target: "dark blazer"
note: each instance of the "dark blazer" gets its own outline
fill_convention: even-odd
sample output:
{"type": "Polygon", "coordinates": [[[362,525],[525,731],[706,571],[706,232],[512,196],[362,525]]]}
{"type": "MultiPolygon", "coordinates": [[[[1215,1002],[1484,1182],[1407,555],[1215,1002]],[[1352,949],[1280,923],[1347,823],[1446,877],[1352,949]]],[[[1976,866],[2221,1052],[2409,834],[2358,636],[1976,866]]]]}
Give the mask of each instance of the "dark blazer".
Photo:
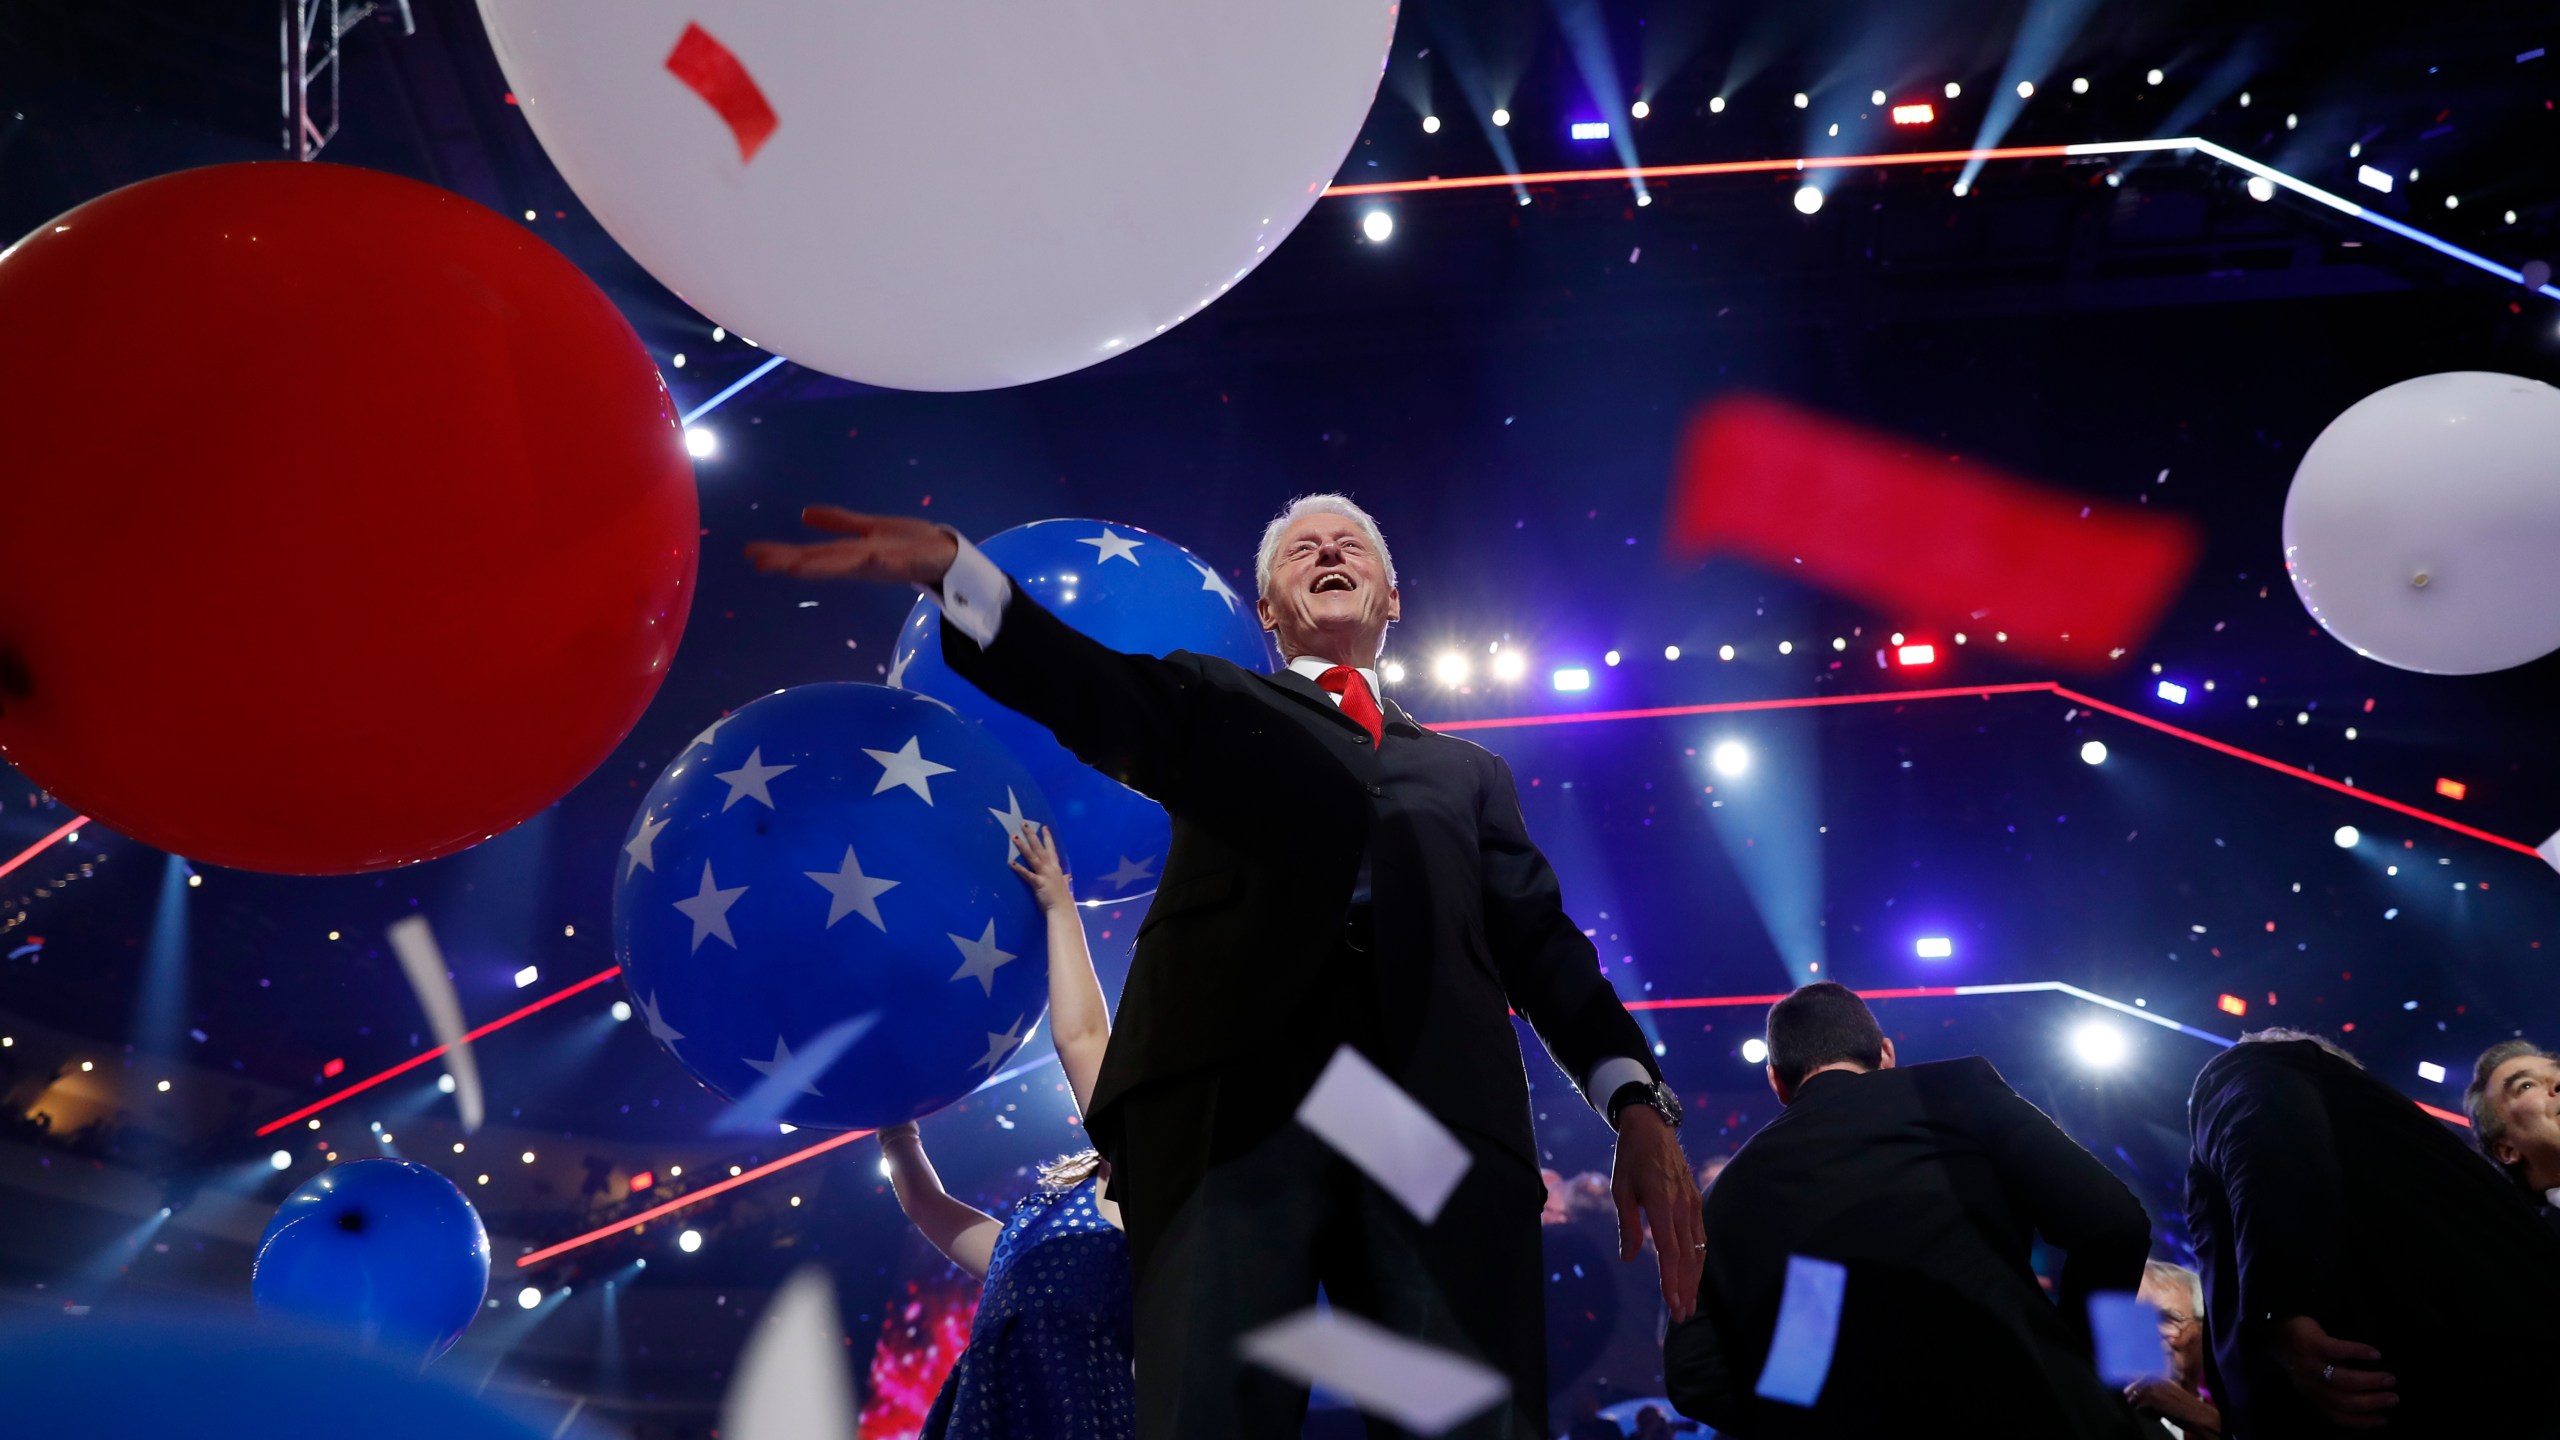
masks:
{"type": "Polygon", "coordinates": [[[2187,1216],[2206,1290],[2208,1334],[2223,1414],[2235,1438],[2336,1434],[2296,1394],[2261,1342],[2272,1321],[2309,1315],[2330,1335],[2377,1347],[2402,1396],[2387,1433],[2414,1436],[2528,1436],[2560,1431],[2560,1409],[2543,1372],[2513,1368],[2514,1358],[2560,1352],[2560,1241],[2535,1217],[2530,1200],[2477,1153],[2393,1087],[2306,1040],[2238,1044],[2204,1066],[2191,1093],[2187,1216]]]}
{"type": "Polygon", "coordinates": [[[1929,1415],[1950,1422],[1950,1433],[2025,1437],[2132,1436],[2132,1414],[2094,1372],[2086,1339],[2085,1296],[2095,1290],[2135,1290],[2149,1247],[2149,1220],[2129,1189],[1977,1056],[1865,1073],[1825,1072],[1809,1077],[1786,1108],[1742,1147],[1705,1198],[1706,1261],[1697,1316],[1671,1329],[1664,1351],[1668,1393],[1683,1412],[1738,1437],[1908,1434],[1929,1415]],[[1790,1254],[1841,1262],[1849,1278],[1833,1361],[1817,1406],[1810,1410],[1758,1398],[1753,1392],[1772,1343],[1790,1254]],[[2035,1235],[2067,1251],[2059,1306],[2043,1292],[2029,1262],[2035,1235]]]}
{"type": "MultiPolygon", "coordinates": [[[[1527,834],[1508,766],[1481,746],[1421,729],[1390,699],[1380,748],[1316,684],[1293,672],[1259,675],[1222,659],[1179,651],[1162,659],[1116,652],[1071,629],[1015,584],[994,641],[984,649],[946,622],[941,635],[947,663],[997,701],[1042,723],[1083,761],[1165,805],[1173,834],[1160,888],[1142,925],[1088,1120],[1094,1142],[1114,1163],[1113,1193],[1129,1211],[1133,1245],[1186,1194],[1209,1157],[1183,1147],[1189,1122],[1126,1126],[1130,1098],[1187,1077],[1231,1071],[1249,1083],[1259,1060],[1290,1041],[1286,1022],[1309,1004],[1311,981],[1335,956],[1365,856],[1370,869],[1381,1068],[1443,1121],[1479,1132],[1519,1156],[1534,1187],[1537,1161],[1523,1062],[1510,1015],[1517,1008],[1577,1084],[1599,1060],[1622,1055],[1652,1066],[1649,1045],[1598,968],[1593,945],[1563,911],[1556,875],[1527,834]]],[[[1314,1003],[1371,1004],[1371,996],[1316,997],[1314,1003]]]]}

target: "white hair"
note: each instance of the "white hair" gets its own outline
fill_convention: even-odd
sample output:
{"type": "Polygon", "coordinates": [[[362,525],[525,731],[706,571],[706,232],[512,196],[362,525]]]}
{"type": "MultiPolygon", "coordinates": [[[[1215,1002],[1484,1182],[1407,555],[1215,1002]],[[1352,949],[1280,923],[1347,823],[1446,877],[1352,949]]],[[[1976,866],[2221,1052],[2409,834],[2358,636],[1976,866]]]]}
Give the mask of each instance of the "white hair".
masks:
{"type": "Polygon", "coordinates": [[[1293,523],[1310,514],[1340,515],[1355,524],[1374,548],[1391,588],[1396,585],[1396,573],[1389,550],[1373,518],[1346,494],[1322,493],[1299,496],[1289,501],[1267,525],[1260,540],[1256,561],[1256,595],[1267,594],[1281,541],[1293,523]]]}

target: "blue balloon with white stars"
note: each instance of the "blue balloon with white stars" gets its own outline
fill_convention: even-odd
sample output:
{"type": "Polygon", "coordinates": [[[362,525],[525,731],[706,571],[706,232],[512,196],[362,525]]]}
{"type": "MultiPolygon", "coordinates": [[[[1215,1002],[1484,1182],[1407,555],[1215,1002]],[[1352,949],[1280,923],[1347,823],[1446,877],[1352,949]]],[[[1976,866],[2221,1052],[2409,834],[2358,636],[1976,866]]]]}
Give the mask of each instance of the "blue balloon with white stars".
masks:
{"type": "Polygon", "coordinates": [[[280,1206],[260,1237],[252,1272],[252,1296],[260,1312],[291,1317],[335,1332],[357,1346],[412,1364],[424,1364],[448,1350],[479,1313],[490,1275],[489,1244],[481,1217],[451,1180],[424,1165],[391,1158],[367,1158],[333,1166],[297,1187],[280,1206]]]}
{"type": "MultiPolygon", "coordinates": [[[[974,543],[1046,608],[1111,649],[1159,656],[1178,650],[1222,657],[1252,670],[1268,671],[1271,652],[1255,617],[1254,596],[1239,592],[1219,570],[1178,544],[1135,526],[1084,519],[1048,519],[1009,529],[974,543]]],[[[1073,873],[1076,897],[1088,902],[1135,900],[1155,891],[1170,842],[1170,823],[1160,805],[1080,762],[1040,725],[998,704],[950,669],[941,654],[938,601],[921,598],[899,631],[888,682],[947,700],[963,713],[978,719],[1021,760],[1057,806],[1061,839],[1073,841],[1083,862],[1073,873]]]]}
{"type": "Polygon", "coordinates": [[[616,859],[615,942],[637,1017],[697,1080],[740,1105],[730,1116],[824,1128],[870,1128],[905,1122],[946,1106],[991,1077],[1024,1042],[1043,1012],[1047,990],[1044,920],[1029,886],[1009,868],[1014,831],[1051,820],[1050,804],[1024,767],[979,724],[932,697],[871,684],[821,683],[777,691],[715,722],[684,749],[650,790],[616,859]]]}

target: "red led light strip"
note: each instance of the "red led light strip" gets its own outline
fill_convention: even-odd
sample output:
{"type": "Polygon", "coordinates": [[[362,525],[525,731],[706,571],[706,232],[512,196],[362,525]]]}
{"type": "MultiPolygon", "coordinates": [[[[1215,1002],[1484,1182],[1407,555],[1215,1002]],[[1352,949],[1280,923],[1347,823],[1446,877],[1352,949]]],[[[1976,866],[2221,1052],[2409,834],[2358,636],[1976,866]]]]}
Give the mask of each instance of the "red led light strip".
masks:
{"type": "Polygon", "coordinates": [[[1820,157],[1811,157],[1450,177],[1331,186],[1323,192],[1323,198],[1449,190],[1639,179],[1652,180],[1721,175],[1794,172],[1861,167],[1968,163],[1972,160],[2062,158],[2088,153],[2084,146],[2047,145],[1820,157]]]}
{"type": "MultiPolygon", "coordinates": [[[[261,1138],[446,1054],[451,1047],[440,1044],[260,1127],[255,1134],[261,1138]]],[[[617,964],[465,1033],[458,1043],[465,1045],[578,994],[618,977],[622,969],[617,964]]]]}
{"type": "Polygon", "coordinates": [[[842,1133],[737,1175],[731,1176],[613,1223],[522,1256],[515,1263],[520,1268],[529,1267],[585,1245],[644,1224],[653,1219],[716,1196],[876,1133],[867,1129],[842,1133]]]}
{"type": "Polygon", "coordinates": [[[18,855],[4,863],[0,863],[0,877],[4,877],[24,865],[43,851],[89,823],[90,816],[82,815],[71,820],[28,847],[18,855]]]}
{"type": "Polygon", "coordinates": [[[1840,696],[1786,698],[1639,709],[1461,720],[1431,724],[1430,730],[1449,732],[1756,711],[1884,703],[2006,694],[2049,693],[2080,705],[2352,798],[2524,855],[2542,858],[2535,847],[2318,774],[2095,698],[2052,681],[1974,687],[1948,688],[1840,696]]]}

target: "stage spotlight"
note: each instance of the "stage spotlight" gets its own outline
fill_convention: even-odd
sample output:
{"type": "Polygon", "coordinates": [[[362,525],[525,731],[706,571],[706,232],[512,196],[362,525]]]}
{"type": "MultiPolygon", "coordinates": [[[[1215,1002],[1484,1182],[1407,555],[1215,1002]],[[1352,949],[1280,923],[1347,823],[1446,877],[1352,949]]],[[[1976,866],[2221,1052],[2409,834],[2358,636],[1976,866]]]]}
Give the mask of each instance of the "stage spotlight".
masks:
{"type": "Polygon", "coordinates": [[[1932,665],[1936,659],[1934,645],[1925,643],[1901,644],[1896,649],[1899,663],[1907,667],[1932,665]]]}
{"type": "Polygon", "coordinates": [[[716,454],[718,448],[716,434],[706,426],[692,426],[685,429],[685,444],[689,454],[695,458],[709,458],[716,454]]]}
{"type": "Polygon", "coordinates": [[[1943,91],[1945,98],[1952,100],[1960,97],[1962,93],[1962,86],[1956,82],[1948,82],[1944,87],[1943,91]]]}
{"type": "Polygon", "coordinates": [[[2434,1062],[2420,1061],[2417,1067],[2418,1072],[2422,1079],[2439,1084],[2443,1083],[2446,1077],[2446,1068],[2434,1062]]]}
{"type": "Polygon", "coordinates": [[[1920,959],[1943,959],[1952,957],[1952,940],[1947,937],[1922,937],[1916,941],[1916,953],[1920,959]]]}
{"type": "Polygon", "coordinates": [[[1606,121],[1573,122],[1569,128],[1570,138],[1577,141],[1594,141],[1605,140],[1610,137],[1610,128],[1606,121]]]}
{"type": "Polygon", "coordinates": [[[1736,655],[1735,647],[1730,644],[1719,645],[1718,658],[1722,661],[1732,661],[1736,655]]]}
{"type": "Polygon", "coordinates": [[[2189,692],[2186,686],[2167,680],[2163,680],[2157,683],[2156,691],[2160,698],[2174,704],[2185,705],[2189,692]]]}
{"type": "Polygon", "coordinates": [[[2103,764],[2108,757],[2108,749],[2102,741],[2092,740],[2084,743],[2079,751],[2080,757],[2085,763],[2093,766],[2103,764]]]}
{"type": "Polygon", "coordinates": [[[1726,104],[1724,97],[1715,96],[1710,99],[1708,106],[1710,113],[1721,114],[1725,108],[1726,104]]]}
{"type": "Polygon", "coordinates": [[[1432,668],[1433,679],[1443,687],[1454,688],[1466,683],[1471,673],[1471,668],[1466,658],[1456,651],[1446,651],[1435,658],[1432,668]]]}
{"type": "Polygon", "coordinates": [[[455,1093],[458,1084],[450,1073],[439,1075],[436,1088],[441,1094],[450,1094],[455,1093]]]}
{"type": "Polygon", "coordinates": [[[1799,109],[1809,108],[1809,96],[1803,92],[1798,92],[1793,95],[1793,105],[1799,109]]]}
{"type": "Polygon", "coordinates": [[[1745,1039],[1742,1043],[1740,1049],[1741,1058],[1748,1064],[1765,1064],[1768,1057],[1768,1050],[1765,1040],[1760,1037],[1754,1036],[1745,1039]]]}
{"type": "Polygon", "coordinates": [[[2360,831],[2354,825],[2342,825],[2333,833],[2333,841],[2339,848],[2348,849],[2355,848],[2361,841],[2360,831]]]}
{"type": "Polygon", "coordinates": [[[2031,81],[2020,80],[2015,87],[2016,93],[2021,100],[2032,98],[2035,92],[2035,88],[2031,81]]]}
{"type": "Polygon", "coordinates": [[[686,361],[685,355],[681,352],[675,352],[672,357],[672,368],[684,368],[686,361]]]}
{"type": "Polygon", "coordinates": [[[1651,113],[1649,103],[1639,98],[1630,106],[1630,114],[1632,118],[1639,120],[1647,119],[1651,113]]]}
{"type": "Polygon", "coordinates": [[[2444,199],[2445,208],[2450,209],[2458,208],[2459,200],[2458,196],[2448,194],[2444,199]]]}
{"type": "Polygon", "coordinates": [[[1913,126],[1929,124],[1935,120],[1934,106],[1925,103],[1901,104],[1893,106],[1891,112],[1892,124],[1903,126],[1913,126]]]}
{"type": "Polygon", "coordinates": [[[169,1092],[172,1088],[172,1082],[166,1079],[163,1079],[157,1082],[156,1088],[159,1092],[164,1093],[169,1092]]]}
{"type": "Polygon", "coordinates": [[[2146,74],[2146,83],[2155,86],[2162,84],[2165,79],[2164,71],[2158,68],[2152,68],[2146,74]]]}
{"type": "Polygon", "coordinates": [[[2245,187],[2247,193],[2254,200],[2261,202],[2271,201],[2276,190],[2273,182],[2262,176],[2253,176],[2247,180],[2245,187]]]}
{"type": "Polygon", "coordinates": [[[1525,654],[1516,650],[1503,650],[1495,654],[1489,666],[1493,678],[1506,683],[1517,682],[1525,676],[1528,664],[1525,654]]]}
{"type": "Polygon", "coordinates": [[[1400,661],[1389,661],[1381,669],[1382,680],[1388,685],[1400,684],[1406,679],[1407,673],[1406,667],[1400,661]]]}
{"type": "Polygon", "coordinates": [[[1559,692],[1581,692],[1590,690],[1591,678],[1588,668],[1578,667],[1558,668],[1552,675],[1552,687],[1559,692]]]}
{"type": "Polygon", "coordinates": [[[632,1008],[627,1001],[617,1000],[610,1006],[610,1012],[614,1020],[618,1022],[628,1021],[633,1013],[632,1008]]]}
{"type": "Polygon", "coordinates": [[[537,982],[539,978],[538,966],[528,965],[515,972],[513,979],[515,988],[520,989],[525,988],[537,982]]]}
{"type": "Polygon", "coordinates": [[[1497,108],[1491,112],[1490,121],[1497,128],[1507,127],[1512,118],[1510,112],[1505,108],[1497,108]]]}
{"type": "Polygon", "coordinates": [[[1739,742],[1728,740],[1716,744],[1710,751],[1710,766],[1718,775],[1730,778],[1741,776],[1749,768],[1750,756],[1746,747],[1739,742]]]}
{"type": "Polygon", "coordinates": [[[1395,226],[1393,216],[1385,210],[1373,210],[1366,213],[1361,222],[1362,232],[1368,240],[1374,243],[1383,243],[1392,236],[1395,226]]]}
{"type": "Polygon", "coordinates": [[[1871,104],[1878,106],[1882,106],[1886,104],[1888,97],[1886,92],[1880,89],[1871,92],[1871,104]]]}
{"type": "Polygon", "coordinates": [[[1622,664],[1622,653],[1614,649],[1607,652],[1604,656],[1604,663],[1612,668],[1622,664]]]}
{"type": "Polygon", "coordinates": [[[277,1171],[284,1171],[290,1169],[293,1163],[293,1156],[289,1151],[280,1149],[272,1153],[270,1160],[271,1167],[277,1171]]]}
{"type": "Polygon", "coordinates": [[[1677,644],[1665,646],[1664,657],[1666,661],[1677,661],[1681,655],[1681,649],[1677,644]]]}
{"type": "Polygon", "coordinates": [[[2091,1021],[2082,1024],[2072,1032],[2071,1042],[2074,1053],[2082,1063],[2095,1068],[2110,1068],[2122,1062],[2128,1053],[2128,1044],[2122,1031],[2105,1022],[2091,1021]]]}
{"type": "Polygon", "coordinates": [[[532,1164],[536,1162],[537,1157],[535,1152],[529,1150],[522,1153],[520,1157],[521,1163],[528,1164],[532,1164]]]}
{"type": "Polygon", "coordinates": [[[2071,89],[2074,94],[2087,94],[2090,88],[2090,82],[2084,77],[2074,79],[2071,83],[2071,89]]]}
{"type": "Polygon", "coordinates": [[[1441,127],[1441,123],[1437,115],[1425,115],[1421,122],[1424,133],[1429,134],[1436,134],[1441,127]]]}
{"type": "Polygon", "coordinates": [[[1799,188],[1793,198],[1794,207],[1802,214],[1809,216],[1821,211],[1826,197],[1818,186],[1806,185],[1799,188]]]}
{"type": "Polygon", "coordinates": [[[703,1243],[703,1238],[698,1230],[688,1229],[681,1233],[678,1239],[679,1249],[685,1253],[693,1253],[699,1251],[703,1243]]]}
{"type": "Polygon", "coordinates": [[[542,1301],[542,1293],[537,1287],[527,1286],[520,1290],[516,1298],[520,1309],[531,1310],[537,1308],[542,1301]]]}
{"type": "Polygon", "coordinates": [[[202,876],[198,874],[189,874],[187,878],[187,884],[189,888],[199,888],[202,884],[202,876]]]}

